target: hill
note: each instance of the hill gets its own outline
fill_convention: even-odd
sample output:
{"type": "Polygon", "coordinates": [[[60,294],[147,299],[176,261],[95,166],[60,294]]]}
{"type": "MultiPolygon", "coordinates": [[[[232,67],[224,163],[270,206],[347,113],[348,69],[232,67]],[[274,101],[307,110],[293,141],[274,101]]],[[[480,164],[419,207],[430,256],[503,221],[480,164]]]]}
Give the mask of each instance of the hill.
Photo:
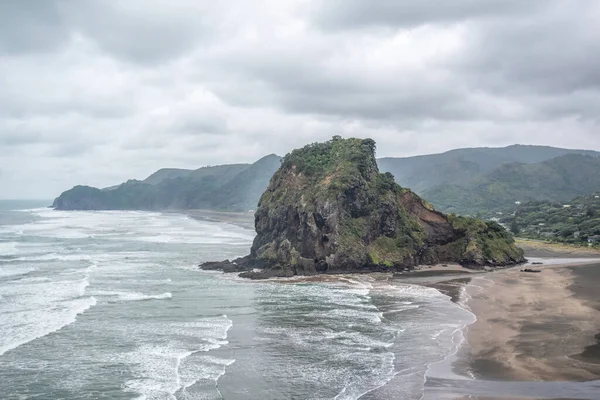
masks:
{"type": "Polygon", "coordinates": [[[249,168],[251,164],[232,164],[228,165],[223,165],[204,167],[194,170],[176,169],[166,168],[156,171],[142,182],[154,185],[158,184],[167,179],[188,178],[192,178],[196,180],[200,180],[207,177],[211,177],[226,182],[230,180],[238,174],[249,168]]]}
{"type": "MultiPolygon", "coordinates": [[[[423,196],[443,211],[474,215],[480,212],[493,211],[515,201],[569,199],[577,195],[589,193],[599,188],[594,185],[595,166],[590,164],[584,156],[600,156],[597,152],[582,150],[573,150],[539,146],[516,145],[503,148],[483,148],[459,149],[440,154],[403,158],[383,158],[376,161],[382,172],[391,172],[400,185],[413,187],[416,193],[423,196]],[[553,159],[559,159],[568,155],[579,155],[581,158],[563,158],[564,166],[555,165],[565,180],[576,171],[578,175],[577,185],[558,184],[552,178],[556,171],[546,163],[553,159]],[[544,183],[536,187],[528,182],[544,183]]],[[[255,209],[261,193],[267,187],[270,177],[279,167],[279,156],[270,155],[252,164],[239,164],[205,167],[194,170],[162,168],[142,181],[131,180],[123,184],[100,190],[105,194],[92,187],[78,187],[64,193],[55,201],[55,207],[62,209],[178,209],[201,208],[232,211],[244,211],[255,209]]]]}
{"type": "Polygon", "coordinates": [[[424,197],[442,210],[462,214],[473,214],[480,212],[501,211],[511,207],[517,202],[524,202],[541,200],[556,201],[566,201],[576,196],[585,195],[600,189],[600,158],[587,155],[573,154],[568,154],[535,164],[515,163],[505,164],[487,174],[464,185],[457,185],[449,184],[436,186],[423,192],[424,197]]]}
{"type": "Polygon", "coordinates": [[[505,164],[516,163],[531,164],[538,163],[569,154],[600,156],[599,152],[584,150],[576,150],[557,148],[545,146],[513,145],[502,148],[469,148],[452,150],[444,153],[402,158],[382,158],[378,160],[379,167],[384,172],[391,172],[395,177],[397,182],[412,188],[415,192],[424,195],[426,191],[439,185],[465,185],[476,179],[481,178],[505,164]]]}
{"type": "Polygon", "coordinates": [[[238,260],[204,264],[203,268],[245,271],[241,276],[252,278],[284,276],[376,271],[395,271],[413,268],[418,265],[445,262],[458,262],[469,267],[508,265],[523,262],[523,252],[515,247],[512,237],[498,223],[441,214],[410,190],[396,184],[391,173],[380,173],[375,158],[375,142],[370,139],[343,139],[335,136],[331,141],[309,145],[293,151],[286,156],[261,197],[255,216],[256,236],[249,256],[238,260]]]}
{"type": "Polygon", "coordinates": [[[252,164],[240,164],[206,167],[194,170],[161,169],[143,181],[130,180],[120,185],[103,190],[87,186],[77,186],[61,194],[53,203],[54,208],[62,210],[126,210],[205,209],[244,211],[255,208],[261,194],[275,170],[279,167],[280,157],[273,155],[269,155],[252,164]]]}

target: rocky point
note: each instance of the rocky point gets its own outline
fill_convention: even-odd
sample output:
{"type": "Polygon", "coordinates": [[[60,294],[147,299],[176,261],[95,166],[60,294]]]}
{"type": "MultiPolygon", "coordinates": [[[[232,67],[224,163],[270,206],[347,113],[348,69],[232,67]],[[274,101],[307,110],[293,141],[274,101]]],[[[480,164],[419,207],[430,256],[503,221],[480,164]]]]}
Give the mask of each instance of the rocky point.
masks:
{"type": "Polygon", "coordinates": [[[215,269],[230,272],[243,272],[239,275],[250,278],[284,277],[330,273],[350,273],[380,271],[401,271],[425,264],[456,262],[468,267],[505,266],[524,262],[523,251],[515,246],[512,236],[498,223],[440,213],[412,191],[397,184],[390,173],[380,174],[375,157],[375,142],[370,139],[345,139],[335,137],[326,143],[315,143],[293,151],[285,157],[260,200],[255,216],[256,235],[249,255],[232,261],[210,262],[200,265],[204,269],[215,269]]]}

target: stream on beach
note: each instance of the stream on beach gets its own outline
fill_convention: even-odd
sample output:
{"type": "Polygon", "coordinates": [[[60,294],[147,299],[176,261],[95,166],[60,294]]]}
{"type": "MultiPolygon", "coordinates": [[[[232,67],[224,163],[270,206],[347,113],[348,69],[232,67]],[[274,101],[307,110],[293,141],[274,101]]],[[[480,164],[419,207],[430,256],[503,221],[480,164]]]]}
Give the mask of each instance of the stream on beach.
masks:
{"type": "Polygon", "coordinates": [[[474,321],[474,315],[435,289],[360,276],[346,276],[319,282],[301,280],[254,282],[239,279],[234,275],[199,271],[196,265],[202,261],[228,259],[247,254],[255,232],[226,222],[204,221],[177,214],[145,212],[65,212],[12,203],[0,203],[0,330],[0,392],[3,399],[49,398],[82,399],[439,399],[464,394],[534,393],[537,398],[552,394],[565,398],[595,399],[600,390],[595,384],[484,382],[453,374],[451,364],[463,339],[463,328],[474,321]]]}

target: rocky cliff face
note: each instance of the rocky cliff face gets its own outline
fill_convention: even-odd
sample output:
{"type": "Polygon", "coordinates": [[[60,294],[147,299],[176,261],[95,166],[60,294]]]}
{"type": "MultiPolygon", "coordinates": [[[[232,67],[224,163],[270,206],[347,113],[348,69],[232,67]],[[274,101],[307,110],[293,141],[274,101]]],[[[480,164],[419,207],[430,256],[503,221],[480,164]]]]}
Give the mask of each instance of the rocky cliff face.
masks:
{"type": "Polygon", "coordinates": [[[515,246],[512,238],[499,224],[441,214],[414,193],[396,184],[391,173],[380,174],[375,159],[375,142],[370,139],[343,139],[336,137],[331,141],[313,144],[294,151],[286,156],[261,198],[255,216],[256,237],[249,256],[230,262],[203,264],[204,269],[223,269],[229,271],[247,271],[241,275],[253,278],[333,273],[404,270],[422,264],[445,262],[458,262],[471,267],[508,265],[523,262],[523,252],[515,246]]]}

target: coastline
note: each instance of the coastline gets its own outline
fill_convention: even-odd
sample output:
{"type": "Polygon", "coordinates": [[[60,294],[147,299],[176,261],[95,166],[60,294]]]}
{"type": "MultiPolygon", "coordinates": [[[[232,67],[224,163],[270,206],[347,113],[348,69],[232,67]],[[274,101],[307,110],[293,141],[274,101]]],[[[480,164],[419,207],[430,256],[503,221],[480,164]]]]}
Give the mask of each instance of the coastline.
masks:
{"type": "Polygon", "coordinates": [[[560,264],[539,268],[543,271],[538,274],[521,273],[519,269],[509,269],[473,279],[466,289],[469,309],[478,319],[465,330],[468,344],[466,366],[470,374],[477,379],[528,381],[584,381],[600,379],[600,357],[596,336],[600,330],[600,309],[591,307],[587,303],[594,301],[589,289],[579,290],[582,281],[581,277],[597,283],[600,279],[600,263],[584,264],[560,264]]]}
{"type": "Polygon", "coordinates": [[[465,339],[458,353],[444,367],[463,380],[428,377],[425,399],[433,398],[464,399],[494,400],[507,399],[596,399],[600,380],[600,295],[598,289],[600,282],[600,253],[591,251],[580,252],[575,249],[546,248],[537,245],[525,249],[527,257],[543,264],[534,266],[542,273],[523,273],[520,266],[470,276],[468,280],[446,280],[424,284],[450,296],[453,301],[466,308],[476,316],[475,322],[462,330],[465,339]],[[455,297],[462,291],[464,298],[455,297]]]}
{"type": "MultiPolygon", "coordinates": [[[[450,297],[452,301],[476,315],[476,321],[462,330],[464,338],[458,352],[444,365],[456,376],[461,376],[474,386],[453,391],[452,387],[460,387],[460,381],[453,380],[446,382],[448,391],[435,390],[435,381],[440,379],[433,376],[434,398],[427,395],[423,399],[438,398],[441,393],[448,396],[442,398],[499,399],[504,390],[491,389],[490,381],[513,386],[528,382],[546,382],[545,388],[533,390],[530,396],[508,395],[504,399],[595,398],[589,397],[551,396],[553,385],[561,381],[581,382],[600,380],[600,296],[596,293],[600,278],[600,253],[583,249],[546,246],[542,243],[520,243],[531,262],[544,262],[532,267],[543,270],[540,274],[520,272],[521,266],[498,269],[487,272],[471,270],[455,265],[422,266],[419,270],[380,277],[392,284],[413,284],[431,287],[450,297]]],[[[198,220],[225,222],[252,229],[253,217],[246,213],[230,213],[201,210],[187,210],[185,214],[198,220]]],[[[327,278],[318,276],[299,278],[319,281],[327,278]]],[[[340,276],[333,276],[331,280],[338,280],[340,276]]]]}

